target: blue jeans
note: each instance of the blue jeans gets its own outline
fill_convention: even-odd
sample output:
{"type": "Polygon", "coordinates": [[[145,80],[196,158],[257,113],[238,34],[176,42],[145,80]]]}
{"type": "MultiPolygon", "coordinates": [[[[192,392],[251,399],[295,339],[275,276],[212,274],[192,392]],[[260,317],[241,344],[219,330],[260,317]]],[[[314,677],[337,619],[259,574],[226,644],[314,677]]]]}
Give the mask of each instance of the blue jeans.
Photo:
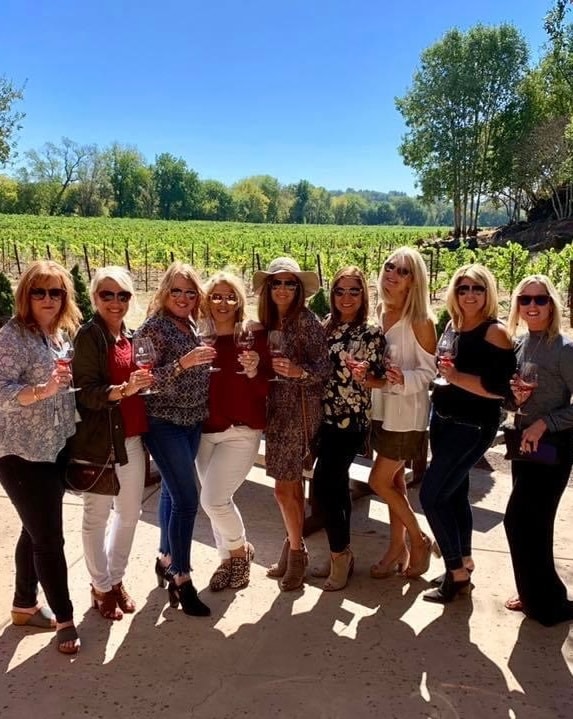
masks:
{"type": "Polygon", "coordinates": [[[497,431],[498,423],[478,425],[441,417],[434,412],[430,424],[430,443],[432,455],[431,462],[423,478],[420,493],[420,501],[435,538],[441,550],[447,570],[463,568],[462,556],[471,556],[471,536],[473,525],[471,506],[469,500],[469,472],[492,443],[497,431]]]}
{"type": "Polygon", "coordinates": [[[149,417],[149,431],[145,437],[145,442],[161,474],[162,483],[159,507],[160,541],[159,552],[171,555],[171,568],[174,573],[186,574],[190,572],[191,541],[198,504],[198,496],[195,460],[201,434],[201,423],[190,426],[179,426],[161,418],[149,417]]]}

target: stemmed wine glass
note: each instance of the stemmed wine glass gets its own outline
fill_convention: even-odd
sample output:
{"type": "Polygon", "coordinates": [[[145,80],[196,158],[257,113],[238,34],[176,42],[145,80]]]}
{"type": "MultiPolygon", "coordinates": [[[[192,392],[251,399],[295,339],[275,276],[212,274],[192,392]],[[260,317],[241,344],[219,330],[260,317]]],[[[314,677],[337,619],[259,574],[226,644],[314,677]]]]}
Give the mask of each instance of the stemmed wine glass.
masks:
{"type": "MultiPolygon", "coordinates": [[[[255,339],[254,334],[248,325],[247,325],[242,322],[236,322],[234,330],[234,338],[235,344],[240,351],[249,351],[254,347],[255,339]]],[[[246,369],[235,372],[238,374],[247,374],[246,369]]]]}
{"type": "Polygon", "coordinates": [[[530,397],[532,392],[538,387],[538,367],[536,363],[528,361],[524,361],[518,366],[517,373],[517,379],[514,386],[515,389],[518,394],[522,393],[524,396],[515,414],[520,415],[528,414],[522,410],[522,404],[530,397]]]}
{"type": "MultiPolygon", "coordinates": [[[[156,363],[157,358],[155,349],[151,338],[147,337],[137,337],[133,339],[132,348],[133,359],[134,363],[139,369],[146,370],[151,372],[156,363]]],[[[146,395],[155,394],[157,391],[148,388],[140,391],[139,394],[146,395]]]]}
{"type": "MultiPolygon", "coordinates": [[[[69,367],[74,357],[74,344],[66,331],[60,330],[55,338],[50,338],[49,345],[50,351],[57,365],[61,367],[69,367]]],[[[82,388],[77,388],[73,386],[73,377],[69,385],[60,387],[59,392],[64,393],[73,393],[78,391],[82,388]]]]}
{"type": "MultiPolygon", "coordinates": [[[[459,335],[450,327],[448,327],[441,336],[437,346],[436,353],[439,362],[452,367],[454,363],[453,361],[457,355],[458,347],[458,343],[459,335]]],[[[446,386],[450,384],[445,377],[438,376],[434,380],[434,384],[442,386],[446,386]]]]}
{"type": "MultiPolygon", "coordinates": [[[[197,330],[201,344],[211,347],[214,347],[218,337],[214,321],[209,317],[205,316],[198,319],[197,322],[197,330]]],[[[213,367],[210,362],[207,370],[211,373],[221,371],[221,367],[213,367]]]]}
{"type": "Polygon", "coordinates": [[[386,369],[392,369],[398,366],[397,362],[398,358],[398,346],[394,344],[386,344],[383,354],[383,364],[386,369]]]}
{"type": "MultiPolygon", "coordinates": [[[[353,371],[360,365],[364,358],[365,350],[362,338],[353,339],[348,342],[346,353],[343,359],[352,376],[353,371]]],[[[352,381],[356,383],[353,376],[352,377],[352,381]]]]}
{"type": "MultiPolygon", "coordinates": [[[[268,342],[269,352],[272,358],[280,358],[285,357],[285,347],[284,332],[280,330],[271,330],[268,334],[268,342]]],[[[275,377],[268,381],[287,381],[275,373],[275,377]]]]}

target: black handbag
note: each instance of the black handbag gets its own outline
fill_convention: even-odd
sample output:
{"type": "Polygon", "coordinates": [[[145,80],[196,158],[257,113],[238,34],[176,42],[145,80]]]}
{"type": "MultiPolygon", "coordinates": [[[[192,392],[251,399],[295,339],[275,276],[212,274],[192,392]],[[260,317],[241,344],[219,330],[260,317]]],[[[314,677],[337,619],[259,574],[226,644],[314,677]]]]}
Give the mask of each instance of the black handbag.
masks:
{"type": "Polygon", "coordinates": [[[558,464],[558,450],[556,446],[546,441],[539,441],[536,451],[526,452],[521,451],[521,440],[522,430],[515,428],[503,428],[506,450],[505,459],[513,461],[525,461],[539,464],[554,465],[558,464]]]}

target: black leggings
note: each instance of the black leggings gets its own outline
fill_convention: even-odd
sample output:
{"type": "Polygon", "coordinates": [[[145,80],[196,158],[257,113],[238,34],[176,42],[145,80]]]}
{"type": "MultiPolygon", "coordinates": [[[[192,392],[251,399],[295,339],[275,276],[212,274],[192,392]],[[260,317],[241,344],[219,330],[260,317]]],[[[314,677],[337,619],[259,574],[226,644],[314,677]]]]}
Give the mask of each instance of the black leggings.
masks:
{"type": "Polygon", "coordinates": [[[73,620],[73,608],[69,596],[62,524],[62,500],[64,491],[60,464],[45,462],[31,462],[14,455],[0,457],[0,483],[17,511],[23,526],[15,551],[16,578],[13,604],[15,608],[31,608],[37,604],[38,581],[41,583],[49,605],[60,623],[73,620]]]}
{"type": "Polygon", "coordinates": [[[349,490],[349,468],[356,454],[361,449],[367,432],[340,429],[332,425],[323,423],[318,434],[319,448],[318,457],[313,476],[313,486],[314,496],[324,521],[331,552],[340,553],[349,546],[350,536],[351,500],[349,490]]]}

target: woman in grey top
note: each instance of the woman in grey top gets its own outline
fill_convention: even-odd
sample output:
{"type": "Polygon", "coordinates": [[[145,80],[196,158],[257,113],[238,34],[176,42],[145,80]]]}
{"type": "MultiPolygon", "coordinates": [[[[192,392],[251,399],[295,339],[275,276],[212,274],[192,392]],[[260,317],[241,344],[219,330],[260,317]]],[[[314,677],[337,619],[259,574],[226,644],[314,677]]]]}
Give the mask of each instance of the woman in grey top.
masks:
{"type": "Polygon", "coordinates": [[[553,535],[555,518],[561,496],[567,484],[573,463],[573,407],[570,402],[573,389],[573,343],[560,332],[561,310],[558,294],[550,280],[545,275],[532,275],[521,281],[513,294],[509,322],[510,332],[514,333],[521,322],[527,326],[528,332],[516,340],[518,372],[512,383],[513,393],[521,411],[516,416],[516,424],[520,431],[520,458],[512,461],[513,488],[507,508],[504,523],[510,548],[518,596],[507,601],[506,608],[521,611],[546,626],[573,619],[573,602],[567,599],[567,589],[556,572],[553,553],[553,535]],[[537,371],[537,386],[525,384],[521,376],[525,362],[533,363],[537,371]],[[533,460],[541,445],[551,463],[542,465],[533,460]]]}
{"type": "Polygon", "coordinates": [[[56,364],[50,348],[63,342],[62,331],[74,332],[79,325],[80,313],[75,303],[73,285],[69,273],[56,262],[38,261],[30,264],[21,276],[16,292],[15,315],[0,331],[0,482],[22,521],[22,531],[15,550],[16,574],[12,618],[14,624],[57,630],[57,649],[65,654],[77,653],[80,643],[73,621],[73,608],[69,596],[62,524],[63,470],[62,450],[67,440],[75,431],[75,394],[64,391],[71,379],[70,365],[56,364]],[[51,611],[37,604],[38,581],[42,584],[51,611]]]}

